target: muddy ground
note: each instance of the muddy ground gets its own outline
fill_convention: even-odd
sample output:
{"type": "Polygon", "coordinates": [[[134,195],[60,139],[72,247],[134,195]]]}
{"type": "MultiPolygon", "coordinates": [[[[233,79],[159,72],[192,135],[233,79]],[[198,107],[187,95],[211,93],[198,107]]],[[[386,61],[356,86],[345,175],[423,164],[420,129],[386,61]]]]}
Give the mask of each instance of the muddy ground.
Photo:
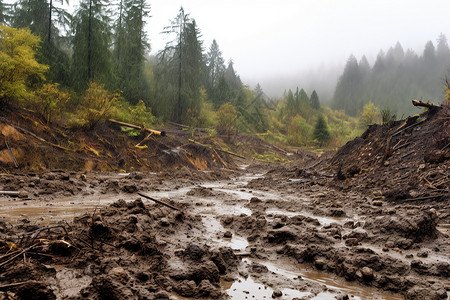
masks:
{"type": "Polygon", "coordinates": [[[276,297],[280,299],[344,299],[348,297],[358,299],[446,299],[448,295],[450,263],[448,225],[440,221],[441,212],[414,204],[400,205],[374,199],[356,191],[344,191],[314,182],[315,178],[289,178],[280,175],[280,167],[266,174],[268,165],[244,165],[242,170],[222,170],[198,172],[108,174],[104,173],[46,172],[38,174],[4,175],[1,180],[3,187],[18,181],[24,193],[18,197],[2,196],[1,201],[0,239],[3,243],[0,264],[1,297],[7,299],[54,299],[183,299],[187,298],[222,299],[260,299],[276,297]],[[175,210],[139,196],[138,191],[180,209],[175,210]]]}
{"type": "MultiPolygon", "coordinates": [[[[197,145],[174,143],[175,149],[159,149],[175,162],[164,166],[154,161],[155,169],[127,172],[107,172],[56,170],[48,171],[31,168],[11,169],[0,176],[0,191],[21,191],[17,196],[0,195],[0,299],[337,299],[450,299],[449,181],[450,173],[450,114],[447,108],[421,115],[424,121],[412,127],[405,120],[369,128],[366,133],[335,152],[326,153],[320,158],[305,152],[286,155],[293,161],[288,164],[271,164],[220,156],[214,149],[197,145]],[[181,154],[185,163],[172,159],[181,154]]],[[[2,134],[25,144],[24,136],[13,137],[16,127],[7,124],[2,126],[2,134]]]]}

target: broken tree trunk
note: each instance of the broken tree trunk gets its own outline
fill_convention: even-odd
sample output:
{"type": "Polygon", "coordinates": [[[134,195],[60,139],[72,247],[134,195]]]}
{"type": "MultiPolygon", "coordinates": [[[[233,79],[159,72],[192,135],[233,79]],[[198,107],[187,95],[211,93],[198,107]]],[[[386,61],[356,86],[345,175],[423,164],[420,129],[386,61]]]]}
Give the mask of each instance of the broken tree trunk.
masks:
{"type": "Polygon", "coordinates": [[[143,197],[158,203],[160,204],[168,207],[175,210],[179,210],[178,208],[162,201],[155,199],[142,193],[138,192],[137,194],[143,197]]]}
{"type": "Polygon", "coordinates": [[[165,136],[165,132],[163,131],[159,131],[151,129],[150,129],[136,125],[131,124],[118,121],[113,119],[109,119],[108,121],[112,123],[114,123],[123,126],[139,130],[144,131],[155,134],[156,135],[165,136]]]}
{"type": "Polygon", "coordinates": [[[422,101],[416,100],[412,100],[412,104],[415,106],[424,107],[428,108],[439,107],[431,103],[426,103],[422,101]]]}

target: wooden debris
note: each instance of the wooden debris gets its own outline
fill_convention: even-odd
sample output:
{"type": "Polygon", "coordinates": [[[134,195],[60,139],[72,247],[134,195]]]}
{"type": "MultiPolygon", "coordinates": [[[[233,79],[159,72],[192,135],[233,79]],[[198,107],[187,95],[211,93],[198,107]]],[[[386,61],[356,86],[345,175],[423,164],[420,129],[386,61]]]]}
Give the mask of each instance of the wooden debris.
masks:
{"type": "Polygon", "coordinates": [[[5,142],[8,149],[11,157],[13,161],[16,168],[20,167],[19,166],[16,159],[8,142],[6,138],[5,141],[5,142]]]}
{"type": "Polygon", "coordinates": [[[173,122],[167,122],[170,124],[187,130],[191,130],[198,131],[204,133],[206,133],[208,130],[208,128],[198,128],[185,125],[173,122]]]}
{"type": "Polygon", "coordinates": [[[430,108],[439,107],[433,104],[428,102],[426,103],[422,101],[416,100],[412,100],[412,104],[415,106],[430,108]]]}
{"type": "Polygon", "coordinates": [[[165,136],[165,131],[159,131],[135,125],[118,121],[113,119],[109,119],[108,121],[112,123],[114,123],[123,126],[139,130],[148,132],[156,135],[165,136]]]}
{"type": "Polygon", "coordinates": [[[203,144],[194,140],[190,139],[188,139],[188,141],[202,146],[206,147],[210,149],[215,150],[232,155],[233,156],[240,157],[238,158],[246,159],[245,157],[235,153],[231,152],[227,150],[216,148],[213,147],[209,145],[205,144],[203,144]]]}
{"type": "Polygon", "coordinates": [[[251,253],[249,252],[243,252],[239,253],[235,253],[236,256],[241,257],[246,257],[251,256],[251,253]]]}
{"type": "Polygon", "coordinates": [[[13,287],[15,287],[29,283],[33,282],[35,281],[22,281],[24,282],[20,282],[3,285],[0,285],[0,290],[7,289],[13,287]]]}
{"type": "Polygon", "coordinates": [[[19,196],[20,192],[18,191],[0,191],[0,195],[18,196],[19,196]]]}
{"type": "Polygon", "coordinates": [[[427,200],[432,199],[439,198],[444,196],[444,194],[439,194],[435,195],[432,195],[423,197],[413,198],[404,199],[403,201],[412,201],[427,200]]]}
{"type": "Polygon", "coordinates": [[[155,199],[140,192],[137,193],[137,194],[143,197],[158,203],[160,204],[168,207],[175,210],[179,210],[180,209],[176,207],[171,205],[171,204],[166,203],[160,200],[155,199]]]}

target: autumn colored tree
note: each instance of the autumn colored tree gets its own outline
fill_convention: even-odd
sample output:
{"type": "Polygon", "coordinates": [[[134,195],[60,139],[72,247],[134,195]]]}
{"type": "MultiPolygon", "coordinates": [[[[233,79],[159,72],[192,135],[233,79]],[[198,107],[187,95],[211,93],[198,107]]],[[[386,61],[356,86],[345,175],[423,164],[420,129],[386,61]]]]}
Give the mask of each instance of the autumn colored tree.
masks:
{"type": "Polygon", "coordinates": [[[32,76],[38,79],[45,79],[44,74],[48,69],[48,67],[37,62],[35,56],[37,50],[39,46],[40,39],[31,33],[29,29],[19,29],[13,28],[0,24],[0,101],[23,101],[32,98],[32,94],[26,81],[32,76]]]}

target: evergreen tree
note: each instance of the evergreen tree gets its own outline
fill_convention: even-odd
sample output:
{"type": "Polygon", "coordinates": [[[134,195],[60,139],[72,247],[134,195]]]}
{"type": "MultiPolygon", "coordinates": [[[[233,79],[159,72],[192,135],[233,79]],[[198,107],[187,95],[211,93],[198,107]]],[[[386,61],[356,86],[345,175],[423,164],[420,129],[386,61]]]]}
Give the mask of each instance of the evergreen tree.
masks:
{"type": "Polygon", "coordinates": [[[149,15],[149,7],[144,0],[121,0],[119,6],[119,13],[115,28],[116,28],[114,53],[115,69],[118,82],[118,88],[123,91],[123,96],[130,102],[134,104],[148,96],[148,86],[144,78],[143,71],[144,73],[145,56],[146,50],[150,47],[146,40],[146,34],[144,28],[146,23],[145,20],[149,15]]]}
{"type": "Polygon", "coordinates": [[[335,107],[339,108],[343,108],[348,114],[355,116],[361,107],[361,91],[360,91],[362,79],[360,70],[355,56],[351,55],[347,61],[345,68],[343,73],[339,79],[335,92],[334,99],[334,103],[335,107]]]}
{"type": "MultiPolygon", "coordinates": [[[[64,46],[68,46],[64,44],[64,40],[59,34],[59,29],[55,25],[65,28],[70,22],[71,16],[63,8],[56,6],[52,0],[36,0],[32,1],[26,0],[22,0],[17,3],[17,7],[13,15],[12,22],[13,26],[21,28],[26,27],[30,28],[32,33],[36,34],[41,38],[42,44],[37,57],[40,62],[49,65],[50,69],[47,75],[47,80],[59,82],[67,86],[69,75],[69,58],[66,52],[60,49],[64,46]]],[[[59,4],[63,4],[61,0],[59,4]]]]}
{"type": "Polygon", "coordinates": [[[4,1],[0,0],[0,23],[6,24],[10,24],[10,23],[12,16],[13,11],[12,10],[12,4],[6,3],[4,1]]]}
{"type": "Polygon", "coordinates": [[[316,91],[314,90],[311,95],[310,99],[311,105],[312,108],[318,110],[320,109],[320,104],[318,95],[316,91]]]}
{"type": "Polygon", "coordinates": [[[222,54],[217,43],[215,39],[214,39],[211,45],[206,57],[206,61],[208,76],[207,85],[210,95],[214,96],[215,92],[215,88],[218,86],[220,78],[222,77],[225,71],[224,58],[223,60],[222,54]]]}
{"type": "Polygon", "coordinates": [[[200,34],[195,21],[186,14],[181,6],[178,16],[172,22],[171,26],[167,27],[164,33],[175,36],[158,55],[159,63],[158,72],[157,97],[165,100],[159,106],[163,105],[169,107],[170,111],[165,111],[165,116],[177,122],[188,122],[192,124],[200,113],[201,107],[200,98],[200,92],[203,67],[202,43],[199,39],[200,34]]]}
{"type": "Polygon", "coordinates": [[[90,81],[96,81],[106,85],[106,87],[111,87],[113,77],[112,74],[112,54],[110,49],[112,36],[110,25],[110,19],[106,8],[107,2],[103,0],[83,0],[75,14],[72,24],[73,39],[72,40],[73,48],[72,65],[71,69],[72,75],[72,84],[75,90],[79,91],[87,89],[90,81]]]}
{"type": "Polygon", "coordinates": [[[314,127],[313,138],[318,141],[320,146],[322,147],[326,145],[330,139],[331,137],[330,131],[329,131],[327,123],[323,114],[319,114],[316,122],[314,127]]]}

